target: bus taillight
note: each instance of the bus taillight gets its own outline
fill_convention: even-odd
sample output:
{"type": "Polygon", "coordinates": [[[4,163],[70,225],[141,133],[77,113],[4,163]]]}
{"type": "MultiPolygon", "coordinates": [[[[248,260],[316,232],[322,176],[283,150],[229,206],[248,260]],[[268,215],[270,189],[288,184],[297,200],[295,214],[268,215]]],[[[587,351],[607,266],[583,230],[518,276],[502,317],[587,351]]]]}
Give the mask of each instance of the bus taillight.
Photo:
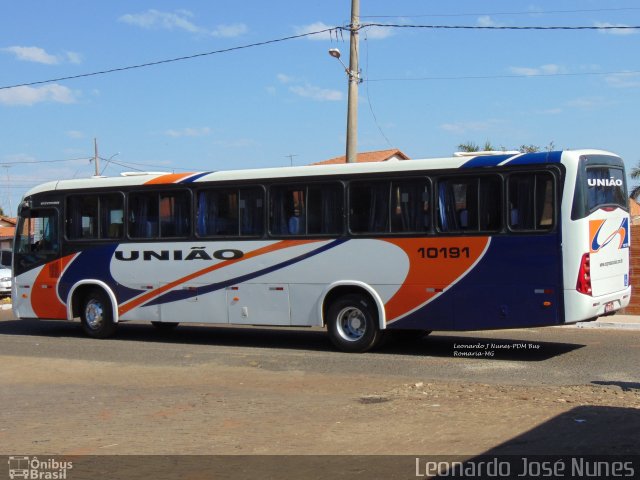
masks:
{"type": "Polygon", "coordinates": [[[590,272],[590,257],[589,253],[585,253],[582,257],[578,277],[577,284],[576,288],[578,292],[588,295],[592,295],[591,279],[590,272]]]}

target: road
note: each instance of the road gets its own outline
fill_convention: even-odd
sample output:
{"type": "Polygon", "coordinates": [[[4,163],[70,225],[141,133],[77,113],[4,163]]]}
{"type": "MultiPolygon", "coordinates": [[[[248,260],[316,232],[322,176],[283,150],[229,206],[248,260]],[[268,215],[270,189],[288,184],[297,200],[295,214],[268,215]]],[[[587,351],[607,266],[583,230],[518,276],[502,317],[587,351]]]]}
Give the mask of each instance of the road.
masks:
{"type": "Polygon", "coordinates": [[[104,341],[84,337],[76,323],[23,321],[6,318],[0,322],[0,454],[106,455],[111,454],[186,454],[459,455],[468,456],[499,453],[524,454],[616,454],[637,452],[640,427],[640,331],[556,327],[543,329],[435,334],[416,341],[391,341],[377,351],[360,355],[335,352],[323,331],[310,329],[241,328],[182,325],[172,332],[162,332],[143,324],[121,324],[116,337],[104,341]]]}

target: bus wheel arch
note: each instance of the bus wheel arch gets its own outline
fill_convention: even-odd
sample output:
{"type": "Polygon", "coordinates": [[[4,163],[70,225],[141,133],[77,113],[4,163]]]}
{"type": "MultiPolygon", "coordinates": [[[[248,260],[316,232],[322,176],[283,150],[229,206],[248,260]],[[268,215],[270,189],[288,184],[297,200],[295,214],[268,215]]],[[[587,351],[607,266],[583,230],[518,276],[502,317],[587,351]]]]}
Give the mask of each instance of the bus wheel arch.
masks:
{"type": "Polygon", "coordinates": [[[68,304],[68,315],[70,319],[80,317],[83,330],[87,335],[96,338],[105,338],[111,336],[115,332],[119,318],[118,313],[117,303],[114,295],[110,288],[101,282],[85,282],[76,285],[70,293],[69,297],[71,301],[68,304]]]}
{"type": "Polygon", "coordinates": [[[323,323],[326,327],[332,343],[341,351],[361,353],[374,348],[381,339],[384,322],[384,309],[378,296],[374,291],[360,285],[346,284],[337,286],[328,291],[322,303],[322,313],[323,323]]]}

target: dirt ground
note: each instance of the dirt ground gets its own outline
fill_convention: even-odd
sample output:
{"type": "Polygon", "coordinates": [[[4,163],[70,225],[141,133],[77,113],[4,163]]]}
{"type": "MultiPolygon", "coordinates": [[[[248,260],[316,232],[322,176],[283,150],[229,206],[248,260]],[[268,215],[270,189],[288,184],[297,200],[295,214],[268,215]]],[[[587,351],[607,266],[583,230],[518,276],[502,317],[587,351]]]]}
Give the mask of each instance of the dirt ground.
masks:
{"type": "Polygon", "coordinates": [[[192,454],[455,455],[477,455],[485,453],[570,454],[608,454],[637,453],[640,424],[640,392],[634,387],[595,385],[569,386],[526,386],[452,382],[406,383],[387,376],[331,375],[291,370],[267,371],[256,361],[244,367],[233,367],[212,363],[175,367],[16,356],[0,356],[0,402],[0,453],[79,455],[124,454],[192,454]]]}

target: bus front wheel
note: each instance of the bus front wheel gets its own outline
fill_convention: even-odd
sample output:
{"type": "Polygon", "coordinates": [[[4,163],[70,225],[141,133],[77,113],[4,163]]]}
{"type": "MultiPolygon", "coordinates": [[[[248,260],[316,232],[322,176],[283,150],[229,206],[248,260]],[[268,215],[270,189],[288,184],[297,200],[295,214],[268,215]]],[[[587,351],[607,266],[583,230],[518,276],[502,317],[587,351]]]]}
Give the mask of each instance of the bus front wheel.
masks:
{"type": "Polygon", "coordinates": [[[105,338],[113,335],[116,329],[116,325],[113,319],[112,306],[109,298],[104,291],[97,289],[93,289],[84,297],[81,314],[81,320],[83,331],[89,336],[95,338],[105,338]]]}
{"type": "Polygon", "coordinates": [[[369,298],[359,294],[350,294],[339,298],[331,304],[327,312],[327,325],[330,338],[333,344],[339,349],[346,352],[360,353],[370,350],[379,342],[381,334],[378,324],[377,310],[369,298]]]}

